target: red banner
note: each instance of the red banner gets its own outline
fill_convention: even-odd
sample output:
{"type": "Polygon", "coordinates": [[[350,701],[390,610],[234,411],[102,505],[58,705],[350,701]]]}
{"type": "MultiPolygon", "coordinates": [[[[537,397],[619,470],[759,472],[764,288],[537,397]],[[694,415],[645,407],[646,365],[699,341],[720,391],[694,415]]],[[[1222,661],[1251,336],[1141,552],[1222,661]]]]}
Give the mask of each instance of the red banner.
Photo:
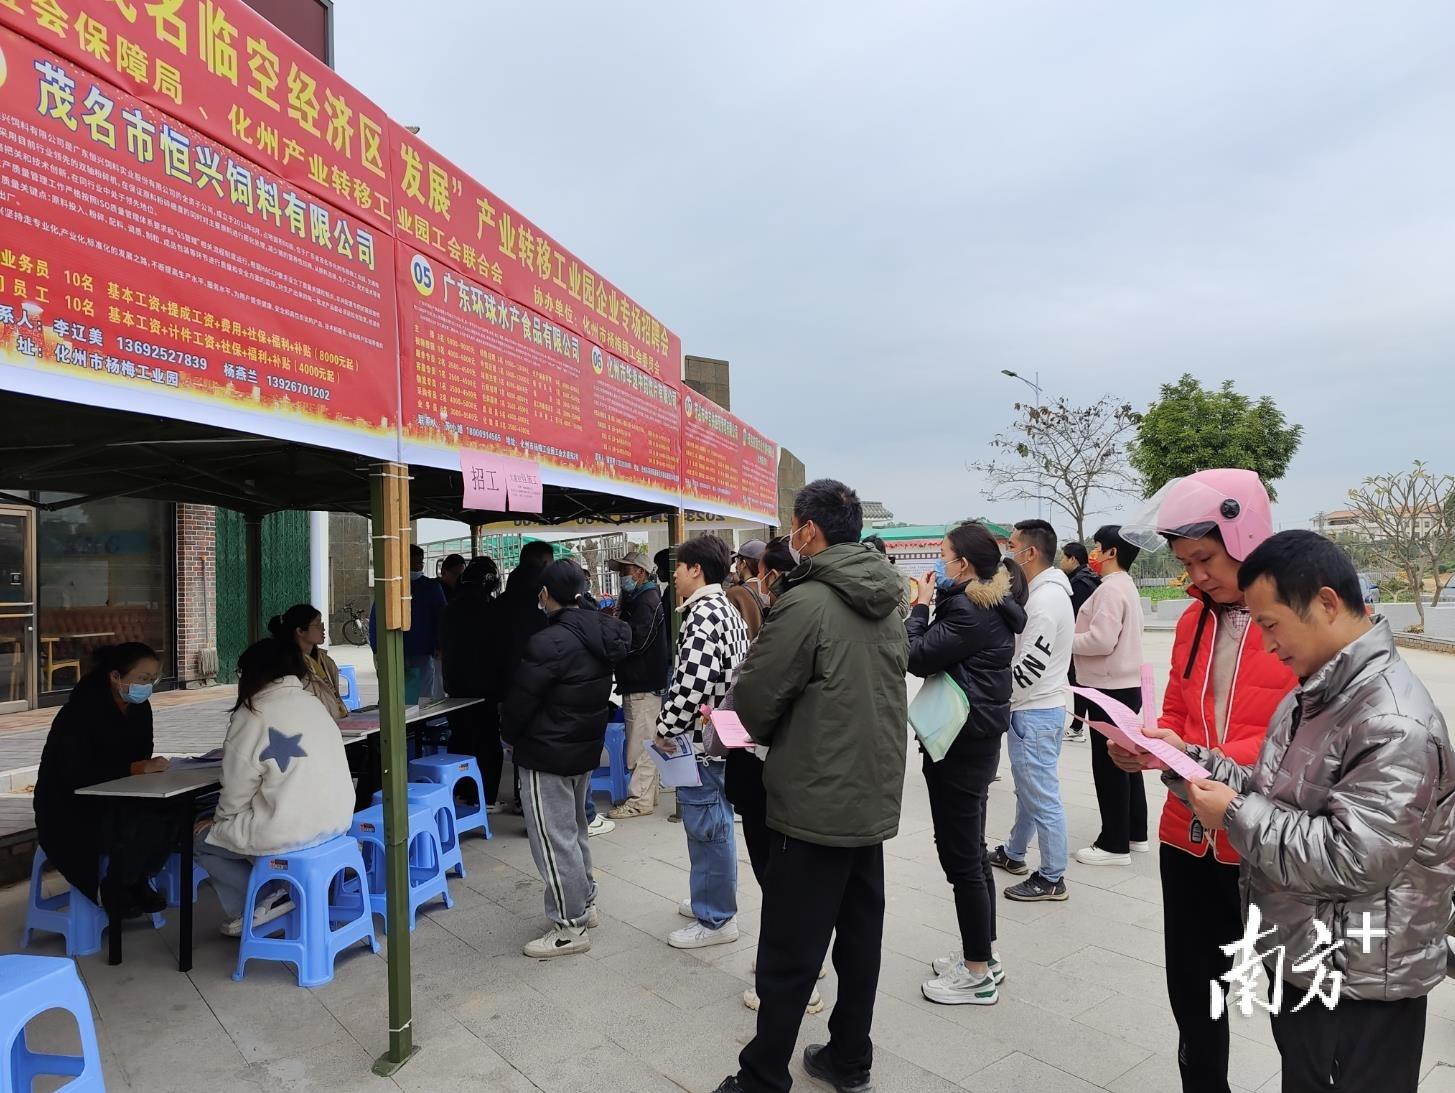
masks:
{"type": "Polygon", "coordinates": [[[0,21],[155,108],[191,126],[287,182],[379,227],[391,223],[387,120],[384,111],[253,10],[236,0],[0,0],[0,21]]]}
{"type": "Polygon", "coordinates": [[[675,502],[679,484],[678,390],[617,359],[556,322],[422,254],[403,247],[398,251],[404,459],[453,469],[460,466],[459,447],[469,447],[532,459],[540,463],[546,483],[587,485],[594,488],[675,502]]]}
{"type": "Polygon", "coordinates": [[[410,132],[394,124],[391,129],[391,166],[396,235],[402,246],[411,246],[587,341],[673,387],[681,387],[681,341],[657,319],[525,217],[410,132]]]}
{"type": "Polygon", "coordinates": [[[696,392],[684,390],[682,402],[683,486],[685,504],[711,513],[760,521],[768,525],[778,524],[777,468],[779,451],[776,444],[726,410],[696,392]]]}
{"type": "Polygon", "coordinates": [[[393,458],[397,451],[397,386],[392,237],[299,192],[286,181],[20,36],[0,28],[0,369],[13,389],[155,413],[393,458]]]}

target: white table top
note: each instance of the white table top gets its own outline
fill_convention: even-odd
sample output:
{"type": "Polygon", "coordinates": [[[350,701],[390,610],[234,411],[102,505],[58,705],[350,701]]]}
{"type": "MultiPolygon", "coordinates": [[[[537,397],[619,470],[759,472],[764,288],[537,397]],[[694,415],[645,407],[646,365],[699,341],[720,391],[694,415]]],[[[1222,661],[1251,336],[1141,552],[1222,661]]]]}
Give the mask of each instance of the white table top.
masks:
{"type": "MultiPolygon", "coordinates": [[[[408,724],[415,724],[436,719],[458,710],[482,703],[484,698],[447,698],[437,703],[423,707],[406,707],[404,721],[408,724]]],[[[379,713],[377,706],[352,712],[339,726],[345,735],[367,735],[378,731],[379,713]]]]}
{"type": "Polygon", "coordinates": [[[155,799],[167,799],[211,788],[220,784],[221,766],[219,762],[214,764],[189,764],[157,773],[134,775],[78,789],[77,795],[155,799]]]}

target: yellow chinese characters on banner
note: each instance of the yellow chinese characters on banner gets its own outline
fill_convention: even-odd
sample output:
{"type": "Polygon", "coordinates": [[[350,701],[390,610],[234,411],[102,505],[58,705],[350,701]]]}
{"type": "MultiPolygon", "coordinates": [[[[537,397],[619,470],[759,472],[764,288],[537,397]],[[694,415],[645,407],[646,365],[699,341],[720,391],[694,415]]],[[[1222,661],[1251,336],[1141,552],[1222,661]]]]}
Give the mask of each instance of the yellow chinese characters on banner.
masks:
{"type": "Polygon", "coordinates": [[[382,110],[266,20],[238,0],[0,0],[0,22],[146,102],[259,163],[282,177],[380,228],[392,223],[386,119],[382,110]]]}

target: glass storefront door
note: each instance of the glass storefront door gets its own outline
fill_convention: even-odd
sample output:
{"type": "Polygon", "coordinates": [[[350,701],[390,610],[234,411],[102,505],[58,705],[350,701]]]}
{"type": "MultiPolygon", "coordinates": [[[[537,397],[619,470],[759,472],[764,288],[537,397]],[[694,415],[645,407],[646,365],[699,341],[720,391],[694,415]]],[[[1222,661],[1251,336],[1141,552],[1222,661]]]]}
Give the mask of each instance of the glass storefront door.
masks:
{"type": "Polygon", "coordinates": [[[0,714],[30,709],[36,698],[35,646],[35,537],[32,511],[25,508],[0,507],[0,714]]]}

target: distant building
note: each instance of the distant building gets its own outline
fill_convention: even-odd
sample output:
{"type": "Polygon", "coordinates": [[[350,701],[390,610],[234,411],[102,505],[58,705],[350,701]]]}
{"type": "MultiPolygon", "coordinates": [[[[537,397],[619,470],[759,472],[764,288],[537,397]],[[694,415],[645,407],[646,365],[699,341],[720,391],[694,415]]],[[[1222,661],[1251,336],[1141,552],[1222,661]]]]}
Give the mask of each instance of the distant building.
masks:
{"type": "MultiPolygon", "coordinates": [[[[1377,530],[1357,512],[1350,510],[1337,510],[1317,513],[1311,521],[1311,529],[1336,542],[1351,543],[1366,543],[1377,537],[1377,530]]],[[[1426,534],[1433,529],[1439,517],[1438,512],[1431,510],[1415,517],[1415,527],[1418,534],[1426,534]]]]}
{"type": "MultiPolygon", "coordinates": [[[[907,575],[918,578],[933,567],[940,554],[941,543],[950,525],[911,525],[877,528],[865,533],[877,535],[885,544],[888,557],[907,575]]],[[[983,523],[1003,546],[1008,546],[1011,529],[984,519],[983,523]]]]}
{"type": "Polygon", "coordinates": [[[866,501],[862,503],[864,524],[869,527],[878,529],[890,526],[894,520],[894,515],[883,503],[876,501],[866,501]]]}

